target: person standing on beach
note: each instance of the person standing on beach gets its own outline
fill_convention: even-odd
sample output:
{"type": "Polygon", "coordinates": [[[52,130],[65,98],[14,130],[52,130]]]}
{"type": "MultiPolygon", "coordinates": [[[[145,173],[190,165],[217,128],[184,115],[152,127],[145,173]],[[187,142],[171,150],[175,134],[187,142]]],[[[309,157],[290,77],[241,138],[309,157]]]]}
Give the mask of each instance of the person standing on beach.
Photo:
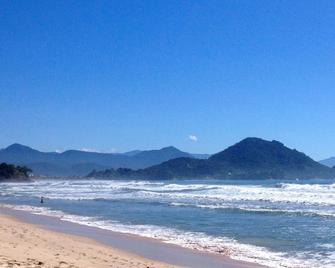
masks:
{"type": "Polygon", "coordinates": [[[40,203],[43,204],[44,202],[44,198],[45,197],[41,196],[40,203]]]}

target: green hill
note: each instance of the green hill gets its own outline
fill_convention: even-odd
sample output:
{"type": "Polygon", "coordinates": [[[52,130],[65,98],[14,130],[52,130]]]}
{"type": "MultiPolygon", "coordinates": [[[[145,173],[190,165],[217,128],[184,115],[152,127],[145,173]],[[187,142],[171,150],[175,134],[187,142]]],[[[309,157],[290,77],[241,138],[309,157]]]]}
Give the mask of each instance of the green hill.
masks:
{"type": "Polygon", "coordinates": [[[223,151],[213,155],[207,159],[197,159],[185,157],[175,159],[167,161],[161,164],[138,170],[124,169],[111,169],[99,172],[92,171],[88,176],[92,177],[115,178],[144,179],[159,179],[200,178],[235,179],[284,179],[307,178],[335,178],[335,174],[334,169],[329,168],[315,161],[297,150],[288,148],[278,141],[268,141],[257,138],[247,138],[223,151]]]}

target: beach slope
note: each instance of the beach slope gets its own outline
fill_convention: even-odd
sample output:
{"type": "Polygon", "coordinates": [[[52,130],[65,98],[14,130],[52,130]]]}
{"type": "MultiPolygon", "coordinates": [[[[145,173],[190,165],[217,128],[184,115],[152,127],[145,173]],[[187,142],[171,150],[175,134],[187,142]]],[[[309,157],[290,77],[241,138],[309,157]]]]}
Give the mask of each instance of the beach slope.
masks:
{"type": "Polygon", "coordinates": [[[10,216],[0,215],[0,267],[51,267],[55,268],[76,267],[95,267],[130,268],[135,267],[142,268],[158,268],[177,267],[154,261],[106,246],[92,240],[77,236],[55,232],[43,229],[37,226],[22,222],[10,216]]]}

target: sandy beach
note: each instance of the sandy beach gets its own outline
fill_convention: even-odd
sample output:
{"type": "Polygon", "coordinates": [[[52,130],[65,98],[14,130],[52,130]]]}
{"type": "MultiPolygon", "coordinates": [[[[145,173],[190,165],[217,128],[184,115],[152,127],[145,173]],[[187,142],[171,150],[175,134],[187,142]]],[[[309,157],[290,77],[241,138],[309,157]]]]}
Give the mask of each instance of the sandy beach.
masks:
{"type": "Polygon", "coordinates": [[[1,214],[0,219],[1,223],[0,228],[0,267],[57,267],[61,268],[70,267],[111,267],[115,268],[128,267],[159,268],[178,267],[147,259],[100,244],[92,240],[77,236],[45,230],[37,226],[20,221],[10,216],[1,214]]]}
{"type": "Polygon", "coordinates": [[[34,215],[26,212],[0,207],[0,267],[47,267],[60,268],[71,267],[86,268],[91,267],[130,268],[134,267],[155,268],[176,267],[253,268],[260,268],[260,265],[232,260],[228,257],[191,250],[160,242],[154,239],[147,239],[130,235],[121,234],[100,229],[62,221],[43,215],[34,215]]]}

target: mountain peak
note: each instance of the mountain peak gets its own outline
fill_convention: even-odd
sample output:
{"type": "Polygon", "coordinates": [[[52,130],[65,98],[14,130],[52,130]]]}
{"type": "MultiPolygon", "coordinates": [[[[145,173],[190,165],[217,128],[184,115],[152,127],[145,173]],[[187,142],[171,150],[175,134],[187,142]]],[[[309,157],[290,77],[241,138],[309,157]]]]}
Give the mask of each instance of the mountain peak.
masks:
{"type": "Polygon", "coordinates": [[[331,157],[320,161],[318,162],[324,165],[329,167],[333,167],[334,166],[335,168],[335,157],[331,157]]]}
{"type": "Polygon", "coordinates": [[[270,141],[266,140],[256,137],[247,137],[236,144],[234,145],[243,144],[266,144],[270,145],[272,143],[273,145],[277,145],[284,146],[284,144],[276,140],[274,140],[270,141]]]}
{"type": "Polygon", "coordinates": [[[29,147],[18,143],[15,143],[11,145],[4,149],[5,151],[10,152],[28,152],[37,151],[29,147]]]}
{"type": "Polygon", "coordinates": [[[313,160],[304,154],[293,149],[286,147],[283,143],[273,140],[274,141],[269,141],[258,138],[247,138],[232,146],[208,158],[216,162],[228,163],[233,166],[239,167],[241,166],[250,168],[253,167],[290,167],[300,167],[305,165],[318,166],[318,163],[313,161],[313,160]]]}
{"type": "Polygon", "coordinates": [[[164,147],[159,150],[163,151],[176,151],[181,152],[179,149],[173,146],[166,146],[168,147],[164,147]]]}

